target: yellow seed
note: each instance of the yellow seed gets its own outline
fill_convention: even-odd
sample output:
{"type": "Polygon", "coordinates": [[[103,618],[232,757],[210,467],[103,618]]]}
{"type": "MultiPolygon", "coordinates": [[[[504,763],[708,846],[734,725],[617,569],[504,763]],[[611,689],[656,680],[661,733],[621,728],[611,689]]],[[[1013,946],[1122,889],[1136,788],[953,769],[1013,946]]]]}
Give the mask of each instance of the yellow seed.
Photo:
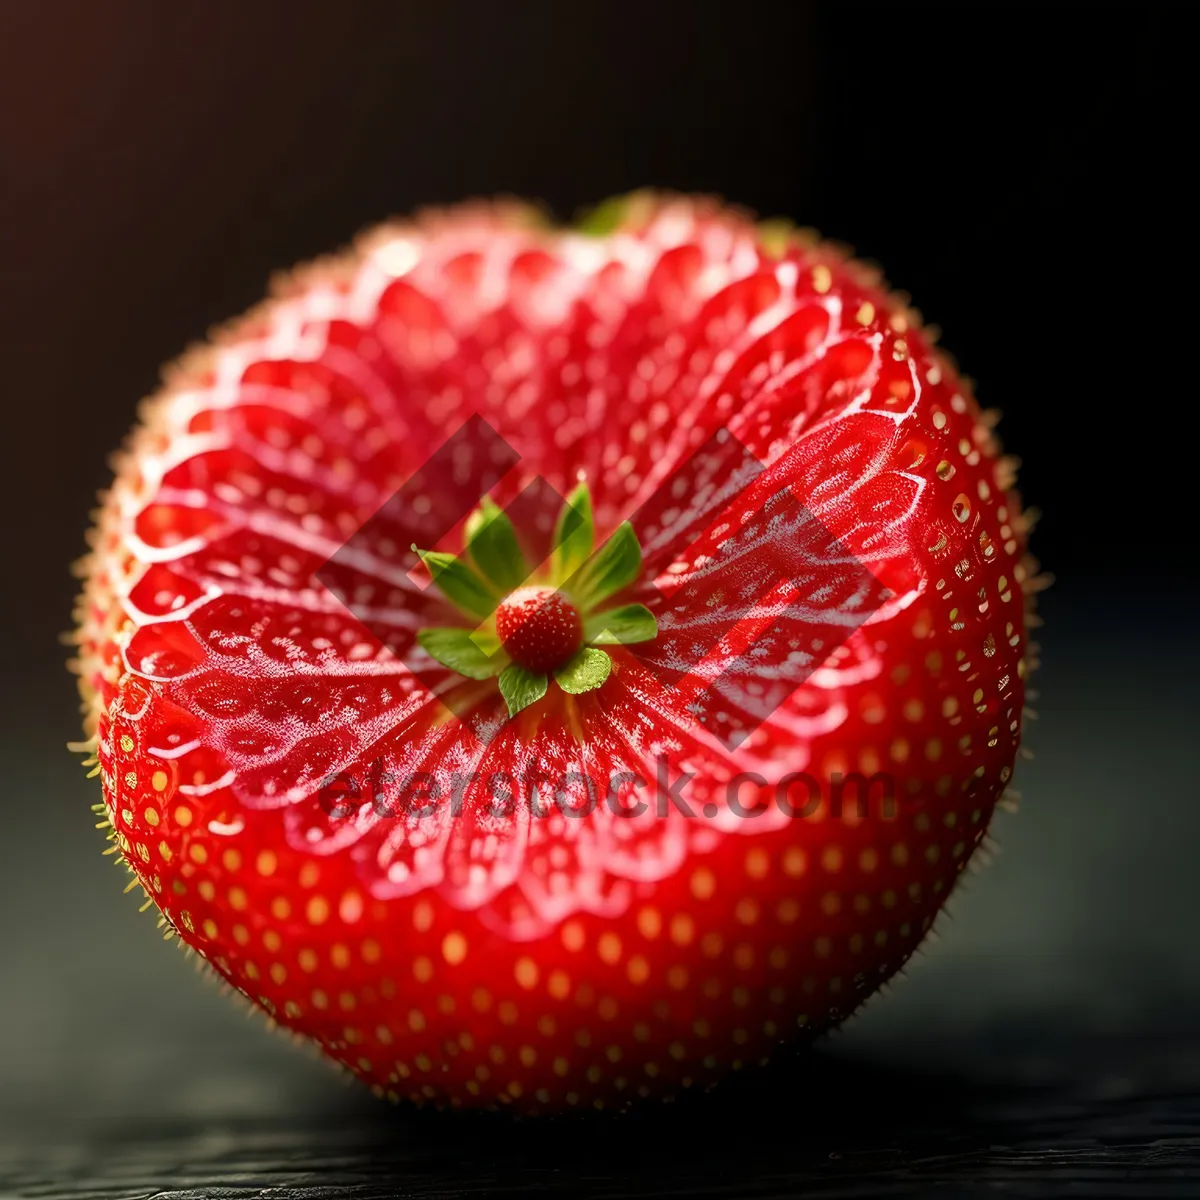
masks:
{"type": "Polygon", "coordinates": [[[756,847],[748,852],[746,858],[746,872],[753,879],[764,879],[769,872],[770,864],[769,856],[763,849],[756,847]]]}
{"type": "Polygon", "coordinates": [[[659,936],[662,926],[662,917],[656,908],[648,906],[640,910],[637,921],[639,932],[648,939],[652,940],[659,936]]]}
{"type": "Polygon", "coordinates": [[[602,960],[610,965],[617,963],[620,959],[622,951],[621,941],[615,933],[607,932],[601,936],[598,945],[598,952],[602,960]]]}
{"type": "Polygon", "coordinates": [[[687,913],[678,913],[671,919],[670,932],[671,940],[676,944],[682,946],[690,944],[694,938],[695,930],[695,924],[692,918],[687,913]]]}

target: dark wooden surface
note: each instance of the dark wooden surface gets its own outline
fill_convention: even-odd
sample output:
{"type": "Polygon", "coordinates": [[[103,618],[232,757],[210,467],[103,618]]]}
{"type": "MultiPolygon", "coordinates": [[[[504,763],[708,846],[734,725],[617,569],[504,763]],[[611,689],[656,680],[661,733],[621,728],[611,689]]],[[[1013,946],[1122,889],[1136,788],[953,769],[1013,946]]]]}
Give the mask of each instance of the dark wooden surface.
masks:
{"type": "Polygon", "coordinates": [[[902,978],[811,1055],[740,1077],[717,1093],[622,1118],[519,1122],[389,1108],[235,1008],[161,941],[106,859],[86,811],[94,789],[53,738],[10,754],[9,795],[38,801],[11,806],[0,887],[0,1196],[74,1197],[215,1196],[413,1198],[574,1193],[586,1196],[1200,1196],[1200,897],[1196,679],[1200,661],[1189,607],[1147,623],[1128,666],[1113,670],[1106,627],[1089,625],[1088,608],[1052,593],[1045,605],[1049,627],[1072,626],[1072,642],[1051,651],[1039,681],[1047,699],[1031,740],[1038,757],[1018,771],[1023,809],[996,822],[1001,852],[988,868],[965,879],[931,941],[902,978]]]}
{"type": "Polygon", "coordinates": [[[179,1082],[159,1073],[169,1066],[161,1061],[133,1109],[123,1103],[89,1120],[10,1130],[0,1181],[5,1194],[48,1197],[217,1196],[327,1197],[441,1197],[575,1193],[593,1197],[691,1195],[743,1197],[949,1195],[1192,1196],[1200,1194],[1200,1096],[1185,1089],[1168,1061],[1141,1060],[1146,1075],[1112,1075],[1112,1045],[1070,1048],[1106,1069],[1102,1076],[1075,1062],[1071,1081],[980,1084],[950,1072],[882,1070],[831,1053],[739,1081],[724,1093],[628,1117],[526,1122],[385,1110],[328,1078],[323,1089],[304,1085],[288,1104],[256,1104],[265,1091],[257,1073],[272,1066],[265,1061],[213,1064],[211,1079],[195,1079],[203,1054],[170,1065],[192,1074],[190,1100],[171,1100],[179,1082]]]}

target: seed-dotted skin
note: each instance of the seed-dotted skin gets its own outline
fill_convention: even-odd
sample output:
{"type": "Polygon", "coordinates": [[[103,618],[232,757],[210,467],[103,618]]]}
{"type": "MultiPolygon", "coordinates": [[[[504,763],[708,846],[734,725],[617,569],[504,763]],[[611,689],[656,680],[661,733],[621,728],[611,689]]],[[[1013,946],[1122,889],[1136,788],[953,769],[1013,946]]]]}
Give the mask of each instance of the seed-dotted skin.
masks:
{"type": "Polygon", "coordinates": [[[582,625],[578,611],[560,592],[550,588],[530,586],[518,589],[506,597],[496,610],[497,633],[504,648],[516,663],[536,672],[550,671],[564,664],[581,647],[582,625]]]}
{"type": "MultiPolygon", "coordinates": [[[[84,567],[77,668],[115,848],[181,940],[279,1024],[309,1037],[382,1097],[526,1111],[609,1108],[705,1086],[838,1023],[907,962],[979,845],[1012,771],[1021,732],[1030,567],[1012,473],[968,387],[877,277],[828,246],[703,200],[637,196],[602,238],[544,228],[523,207],[478,205],[375,230],[348,256],[295,273],[267,305],[172,369],[122,456],[84,567]],[[383,504],[471,413],[481,413],[521,457],[492,493],[505,506],[539,474],[564,496],[581,476],[592,490],[599,543],[631,513],[646,569],[624,598],[651,608],[660,633],[651,644],[610,649],[613,672],[600,688],[574,697],[555,688],[510,720],[495,685],[413,665],[415,629],[457,623],[411,578],[410,531],[378,516],[383,504]],[[381,619],[369,630],[314,577],[356,535],[355,554],[334,560],[340,592],[381,619]],[[744,450],[762,467],[753,481],[726,493],[744,450]],[[759,595],[761,556],[772,556],[774,587],[759,595]],[[546,779],[564,781],[548,813],[546,779]],[[325,783],[351,779],[330,804],[325,783]]],[[[548,605],[497,616],[512,657],[537,670],[578,642],[577,617],[548,605]]]]}

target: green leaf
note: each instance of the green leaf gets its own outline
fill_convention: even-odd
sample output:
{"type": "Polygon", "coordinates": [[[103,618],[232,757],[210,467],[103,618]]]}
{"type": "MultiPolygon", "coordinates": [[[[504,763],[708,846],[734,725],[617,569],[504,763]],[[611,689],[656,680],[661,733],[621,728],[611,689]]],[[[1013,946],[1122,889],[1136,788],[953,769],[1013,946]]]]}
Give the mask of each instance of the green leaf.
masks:
{"type": "Polygon", "coordinates": [[[508,656],[497,650],[492,654],[481,646],[470,630],[459,628],[439,627],[422,629],[417,634],[418,643],[439,663],[471,679],[482,680],[496,676],[509,664],[508,656]]]}
{"type": "Polygon", "coordinates": [[[554,580],[565,580],[579,570],[587,561],[592,552],[594,541],[594,521],[590,491],[586,482],[580,482],[571,492],[559,514],[554,531],[552,543],[553,551],[551,569],[554,580]]]}
{"type": "Polygon", "coordinates": [[[471,512],[468,516],[464,526],[464,542],[469,543],[485,519],[485,509],[484,504],[488,500],[485,496],[485,502],[471,512]]]}
{"type": "Polygon", "coordinates": [[[508,592],[521,586],[530,573],[517,540],[515,530],[510,519],[490,498],[485,497],[468,521],[466,529],[467,549],[480,572],[501,591],[508,592]]]}
{"type": "Polygon", "coordinates": [[[590,608],[634,582],[641,573],[642,563],[641,550],[631,524],[627,521],[621,524],[607,541],[570,580],[569,589],[583,608],[590,608]]]}
{"type": "Polygon", "coordinates": [[[637,192],[610,197],[585,212],[577,222],[576,227],[580,232],[591,236],[602,237],[614,232],[624,224],[632,203],[637,197],[637,192]]]}
{"type": "Polygon", "coordinates": [[[494,630],[485,626],[481,626],[469,632],[470,640],[484,653],[490,656],[497,654],[501,649],[500,639],[494,630]]]}
{"type": "Polygon", "coordinates": [[[756,233],[759,244],[766,253],[773,257],[781,257],[797,242],[799,234],[796,225],[786,218],[772,218],[756,223],[756,233]]]}
{"type": "Polygon", "coordinates": [[[418,553],[430,572],[433,581],[451,603],[466,613],[481,618],[486,618],[494,611],[498,598],[489,587],[467,563],[453,555],[434,551],[421,551],[415,545],[411,548],[418,553]]]}
{"type": "Polygon", "coordinates": [[[608,679],[612,666],[612,661],[608,654],[601,650],[585,647],[555,673],[555,678],[562,690],[570,694],[580,694],[600,687],[608,679]]]}
{"type": "Polygon", "coordinates": [[[583,623],[585,640],[594,644],[629,644],[650,641],[657,637],[658,631],[655,616],[642,604],[632,604],[593,614],[583,623]]]}
{"type": "Polygon", "coordinates": [[[510,716],[514,716],[522,710],[543,697],[548,689],[548,679],[546,675],[533,672],[514,664],[505,668],[499,676],[499,689],[507,704],[510,716]]]}

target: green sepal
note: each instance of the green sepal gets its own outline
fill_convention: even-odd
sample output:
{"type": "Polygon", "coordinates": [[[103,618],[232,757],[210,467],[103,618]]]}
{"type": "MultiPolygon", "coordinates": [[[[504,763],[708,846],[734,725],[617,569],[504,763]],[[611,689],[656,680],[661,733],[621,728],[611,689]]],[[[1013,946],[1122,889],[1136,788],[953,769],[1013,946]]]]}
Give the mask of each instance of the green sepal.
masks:
{"type": "Polygon", "coordinates": [[[499,650],[499,641],[495,639],[495,652],[490,652],[481,645],[482,638],[463,628],[436,627],[419,630],[416,639],[429,655],[444,666],[469,678],[479,680],[491,678],[501,673],[509,664],[508,656],[499,650]]]}
{"type": "Polygon", "coordinates": [[[571,492],[560,511],[553,534],[551,570],[553,578],[560,581],[568,578],[582,568],[592,554],[594,542],[594,520],[590,491],[586,482],[580,482],[571,492]]]}
{"type": "Polygon", "coordinates": [[[796,225],[787,218],[772,218],[757,222],[756,234],[759,245],[770,257],[782,257],[798,241],[798,230],[796,225]]]}
{"type": "Polygon", "coordinates": [[[649,609],[640,604],[632,604],[592,614],[584,623],[584,640],[593,644],[632,644],[654,640],[658,633],[656,619],[649,609]]]}
{"type": "Polygon", "coordinates": [[[490,498],[485,497],[467,522],[465,533],[468,553],[485,579],[502,592],[511,591],[521,586],[530,574],[518,541],[511,520],[490,498]]]}
{"type": "Polygon", "coordinates": [[[507,705],[510,716],[514,716],[522,710],[543,697],[548,689],[548,677],[544,674],[534,672],[513,663],[501,672],[498,682],[500,691],[507,705]]]}
{"type": "Polygon", "coordinates": [[[419,550],[415,545],[411,548],[419,554],[429,571],[434,582],[450,602],[464,612],[482,619],[491,615],[498,603],[498,598],[487,584],[464,560],[448,553],[419,550]]]}
{"type": "Polygon", "coordinates": [[[576,222],[577,231],[590,236],[603,237],[613,233],[624,225],[629,214],[631,204],[640,194],[635,192],[609,197],[584,212],[576,222]]]}
{"type": "MultiPolygon", "coordinates": [[[[469,632],[469,638],[481,651],[490,657],[502,652],[500,639],[493,628],[484,624],[469,632]]],[[[504,660],[507,664],[507,656],[504,660]]]]}
{"type": "Polygon", "coordinates": [[[567,589],[584,609],[588,609],[633,583],[640,575],[642,567],[642,554],[637,538],[630,523],[626,521],[619,526],[605,543],[570,580],[567,589]]]}
{"type": "Polygon", "coordinates": [[[612,660],[606,652],[586,646],[555,673],[555,679],[564,692],[571,694],[580,694],[600,687],[608,678],[612,668],[612,660]]]}

